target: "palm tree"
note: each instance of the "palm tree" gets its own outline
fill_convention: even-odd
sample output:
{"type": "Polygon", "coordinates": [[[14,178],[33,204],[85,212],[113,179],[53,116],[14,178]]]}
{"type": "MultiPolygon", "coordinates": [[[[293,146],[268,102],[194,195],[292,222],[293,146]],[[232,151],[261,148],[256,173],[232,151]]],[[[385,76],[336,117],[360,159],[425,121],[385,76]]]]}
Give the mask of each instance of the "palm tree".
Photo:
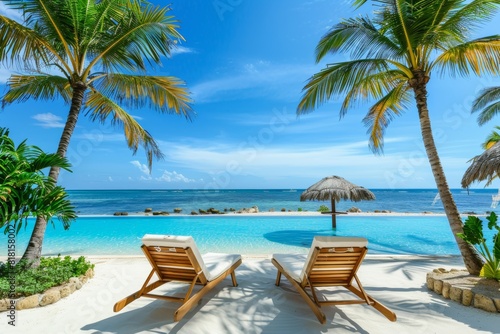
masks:
{"type": "MultiPolygon", "coordinates": [[[[484,150],[488,150],[489,149],[495,144],[500,141],[500,135],[498,132],[494,131],[492,131],[492,132],[486,139],[482,144],[481,146],[484,150]]],[[[498,130],[500,130],[500,126],[496,126],[494,127],[498,130]]]]}
{"type": "MultiPolygon", "coordinates": [[[[177,22],[169,15],[170,7],[155,7],[143,0],[8,0],[5,4],[22,12],[24,21],[20,23],[5,16],[0,16],[0,60],[17,65],[25,74],[11,76],[7,83],[9,89],[2,98],[3,105],[15,102],[23,102],[29,99],[49,101],[60,97],[70,105],[67,118],[56,153],[64,158],[79,115],[83,107],[91,120],[103,122],[110,120],[112,124],[123,126],[128,146],[135,153],[141,145],[145,149],[150,169],[154,157],[161,158],[162,154],[154,138],[122,107],[135,108],[149,107],[161,113],[174,113],[190,117],[191,112],[189,95],[182,81],[174,77],[146,75],[147,70],[161,63],[162,56],[168,56],[174,44],[183,38],[178,32],[177,22]]],[[[36,264],[40,256],[47,222],[41,216],[37,219],[25,256],[36,264]]],[[[49,177],[57,183],[60,169],[54,165],[49,172],[49,177]]]]}
{"type": "MultiPolygon", "coordinates": [[[[401,115],[409,106],[412,95],[416,103],[423,141],[439,193],[452,231],[468,270],[471,274],[479,274],[482,262],[476,251],[456,235],[463,231],[461,218],[451,193],[441,164],[432,133],[427,100],[427,86],[433,71],[448,71],[453,75],[462,75],[492,73],[497,75],[500,71],[497,60],[500,56],[500,35],[469,39],[468,34],[487,19],[491,18],[500,0],[474,0],[465,2],[461,0],[377,0],[379,7],[374,13],[374,18],[360,17],[347,19],[334,26],[319,42],[316,48],[316,62],[321,61],[327,54],[345,52],[349,53],[352,60],[329,65],[311,77],[304,88],[304,93],[296,113],[301,114],[311,111],[334,96],[345,96],[339,112],[342,117],[354,103],[367,101],[372,99],[376,101],[369,109],[364,119],[370,136],[370,148],[377,153],[383,149],[383,137],[385,129],[395,117],[401,115]]],[[[367,0],[355,0],[357,6],[365,4],[367,0]]]]}
{"type": "Polygon", "coordinates": [[[28,217],[43,216],[47,221],[56,216],[60,219],[65,229],[69,228],[71,222],[75,219],[76,215],[64,189],[55,185],[54,181],[47,176],[43,174],[42,170],[55,166],[68,170],[70,166],[68,161],[57,154],[46,154],[39,148],[35,146],[28,146],[25,141],[16,146],[10,137],[8,129],[0,128],[0,198],[1,202],[0,209],[0,227],[9,228],[11,223],[17,234],[23,225],[26,225],[28,217]]]}

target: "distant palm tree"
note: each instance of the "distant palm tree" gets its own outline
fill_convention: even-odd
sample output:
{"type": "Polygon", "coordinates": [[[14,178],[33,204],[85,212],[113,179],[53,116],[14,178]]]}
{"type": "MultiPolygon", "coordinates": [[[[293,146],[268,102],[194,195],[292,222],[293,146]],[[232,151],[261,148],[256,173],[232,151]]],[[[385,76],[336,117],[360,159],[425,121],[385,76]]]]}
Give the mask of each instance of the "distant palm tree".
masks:
{"type": "MultiPolygon", "coordinates": [[[[500,141],[500,135],[498,132],[494,131],[492,131],[492,132],[486,139],[482,144],[481,146],[484,150],[488,150],[489,149],[495,144],[500,141]]],[[[500,130],[500,126],[496,126],[494,127],[498,130],[500,130]]]]}
{"type": "MultiPolygon", "coordinates": [[[[22,11],[23,23],[0,15],[0,61],[12,63],[28,74],[23,75],[13,74],[8,81],[8,90],[2,99],[3,105],[15,102],[24,102],[29,99],[52,101],[59,96],[70,105],[69,110],[57,151],[61,158],[65,156],[80,112],[84,107],[91,120],[103,122],[109,119],[113,125],[122,125],[128,146],[135,153],[141,145],[146,151],[149,167],[151,168],[153,157],[161,158],[162,154],[156,142],[122,106],[132,108],[148,107],[162,113],[175,113],[189,117],[191,112],[189,95],[182,81],[174,77],[145,75],[149,67],[161,63],[161,57],[170,55],[171,48],[183,37],[177,31],[177,22],[169,15],[170,7],[155,7],[143,0],[8,0],[4,5],[22,11]]],[[[43,238],[45,233],[46,223],[43,217],[38,217],[25,256],[36,264],[41,254],[43,238]]],[[[57,183],[60,168],[54,165],[50,170],[49,176],[57,183]]]]}
{"type": "Polygon", "coordinates": [[[67,170],[70,166],[66,158],[61,157],[57,154],[46,154],[39,147],[27,145],[25,140],[16,146],[10,137],[8,129],[0,128],[0,228],[14,227],[17,233],[26,222],[28,217],[43,216],[47,221],[56,216],[61,220],[65,229],[69,228],[71,221],[75,219],[76,215],[64,189],[55,185],[54,181],[41,171],[54,165],[67,170]]]}
{"type": "MultiPolygon", "coordinates": [[[[316,49],[317,63],[327,55],[343,52],[349,53],[352,60],[329,65],[318,73],[312,76],[304,88],[304,94],[297,110],[298,114],[307,113],[334,96],[345,96],[339,112],[342,117],[353,104],[373,99],[377,101],[369,110],[363,121],[369,127],[370,147],[375,151],[382,151],[384,130],[395,117],[401,115],[409,106],[413,94],[416,103],[423,141],[435,180],[450,226],[469,273],[479,274],[482,262],[476,251],[455,234],[463,232],[461,218],[449,188],[436,148],[432,132],[427,103],[427,85],[434,69],[440,72],[447,70],[453,75],[500,73],[498,62],[500,55],[500,35],[468,40],[468,33],[491,17],[500,2],[496,0],[474,0],[465,2],[461,0],[377,0],[378,7],[373,20],[368,17],[349,18],[334,26],[319,42],[316,49]]],[[[357,6],[365,4],[367,0],[355,0],[357,6]]]]}

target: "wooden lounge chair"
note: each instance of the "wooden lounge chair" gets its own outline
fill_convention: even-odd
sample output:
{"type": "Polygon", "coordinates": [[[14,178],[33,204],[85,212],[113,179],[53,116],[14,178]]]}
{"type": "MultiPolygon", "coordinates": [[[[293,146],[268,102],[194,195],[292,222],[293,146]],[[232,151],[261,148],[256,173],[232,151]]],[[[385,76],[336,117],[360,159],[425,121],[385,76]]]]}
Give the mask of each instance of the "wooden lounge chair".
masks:
{"type": "Polygon", "coordinates": [[[141,248],[151,265],[152,269],[141,289],[116,303],[113,308],[116,313],[133,301],[141,297],[147,297],[179,302],[183,303],[176,311],[174,315],[174,321],[178,321],[210,290],[223,280],[230,274],[233,286],[237,286],[235,274],[235,269],[242,263],[241,256],[236,254],[230,254],[208,253],[202,256],[199,252],[192,237],[188,236],[171,236],[146,234],[142,240],[143,244],[141,248]],[[184,282],[189,284],[188,290],[184,297],[179,297],[150,294],[151,291],[168,282],[184,282]],[[191,296],[196,284],[204,286],[191,296]],[[149,283],[155,273],[159,280],[149,283]]]}
{"type": "Polygon", "coordinates": [[[279,286],[282,273],[287,278],[305,300],[322,324],[326,322],[326,318],[320,307],[324,305],[367,304],[373,307],[391,321],[396,321],[396,314],[366,293],[357,275],[358,270],[367,252],[367,242],[366,238],[348,237],[335,237],[315,236],[308,255],[286,254],[273,254],[272,262],[278,269],[276,285],[279,286]],[[331,287],[333,286],[343,287],[354,293],[358,298],[351,300],[319,300],[316,289],[323,287],[331,287]],[[310,288],[310,293],[306,292],[306,288],[310,288]]]}

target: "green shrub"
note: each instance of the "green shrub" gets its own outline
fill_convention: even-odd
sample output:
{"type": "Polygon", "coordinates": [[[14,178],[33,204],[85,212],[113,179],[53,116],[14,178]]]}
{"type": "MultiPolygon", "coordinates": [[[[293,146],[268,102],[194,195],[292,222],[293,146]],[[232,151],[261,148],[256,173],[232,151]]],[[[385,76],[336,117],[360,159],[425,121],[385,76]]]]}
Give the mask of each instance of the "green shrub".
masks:
{"type": "Polygon", "coordinates": [[[14,266],[0,262],[0,299],[9,297],[9,289],[10,283],[9,278],[12,272],[14,272],[15,280],[15,298],[32,295],[37,293],[41,293],[52,287],[60,285],[66,282],[72,277],[77,277],[85,274],[87,270],[95,267],[82,256],[77,259],[71,259],[70,255],[63,258],[59,256],[51,258],[41,258],[40,266],[36,268],[29,268],[28,262],[22,260],[14,266]]]}
{"type": "Polygon", "coordinates": [[[331,210],[326,206],[324,205],[321,205],[318,210],[320,212],[327,212],[331,210]]]}
{"type": "Polygon", "coordinates": [[[485,261],[485,263],[480,273],[480,276],[500,280],[500,227],[497,223],[498,216],[492,211],[489,216],[485,218],[488,220],[488,228],[491,230],[496,229],[497,233],[493,237],[493,247],[491,252],[486,243],[486,239],[484,238],[482,220],[475,216],[470,216],[466,219],[464,227],[463,226],[464,233],[458,233],[457,236],[461,238],[466,242],[474,246],[481,255],[485,261]]]}
{"type": "Polygon", "coordinates": [[[298,212],[302,212],[303,210],[303,209],[299,207],[298,210],[298,212]]]}

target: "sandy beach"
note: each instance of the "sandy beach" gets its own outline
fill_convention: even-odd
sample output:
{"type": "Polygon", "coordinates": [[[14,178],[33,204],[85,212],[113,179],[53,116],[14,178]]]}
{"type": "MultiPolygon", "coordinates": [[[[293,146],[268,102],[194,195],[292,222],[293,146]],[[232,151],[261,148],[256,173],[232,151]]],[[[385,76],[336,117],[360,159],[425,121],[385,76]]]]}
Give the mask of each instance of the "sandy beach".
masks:
{"type": "Polygon", "coordinates": [[[16,327],[9,326],[5,315],[0,322],[0,333],[118,333],[122,334],[145,333],[374,333],[499,333],[500,316],[446,300],[428,290],[425,284],[426,273],[435,268],[463,268],[462,259],[456,256],[440,257],[368,255],[358,273],[366,291],[397,313],[398,320],[392,323],[369,306],[353,305],[323,307],[328,322],[322,326],[307,305],[285,278],[279,288],[274,285],[276,270],[267,257],[243,257],[243,263],[236,272],[239,285],[233,288],[229,277],[203,298],[201,302],[178,323],[173,322],[173,313],[179,304],[141,297],[116,314],[112,309],[115,302],[139,289],[151,269],[145,257],[88,257],[95,265],[95,277],[76,292],[54,304],[39,308],[18,311],[16,315],[16,327]]]}

